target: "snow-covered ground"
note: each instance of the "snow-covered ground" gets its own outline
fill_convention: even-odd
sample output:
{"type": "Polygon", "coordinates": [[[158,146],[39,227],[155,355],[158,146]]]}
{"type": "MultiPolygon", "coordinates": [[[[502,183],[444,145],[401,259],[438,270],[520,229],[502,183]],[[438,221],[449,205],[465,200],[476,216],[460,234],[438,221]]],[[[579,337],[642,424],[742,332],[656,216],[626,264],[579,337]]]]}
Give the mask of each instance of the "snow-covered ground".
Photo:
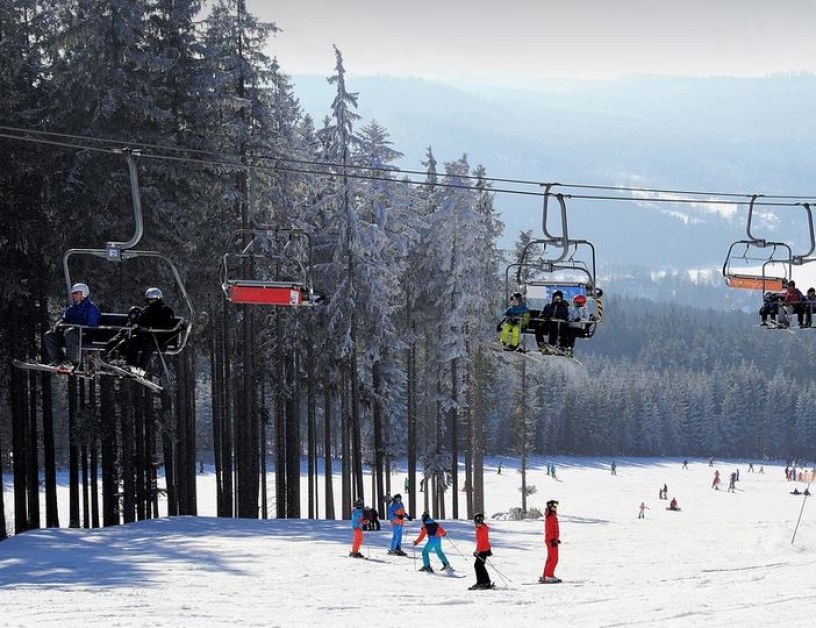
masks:
{"type": "MultiPolygon", "coordinates": [[[[407,525],[405,545],[409,558],[386,556],[390,531],[367,532],[363,549],[371,561],[347,558],[351,536],[348,521],[230,520],[214,518],[213,474],[199,474],[199,517],[165,518],[98,530],[43,529],[18,535],[0,544],[0,626],[126,626],[256,625],[261,626],[357,626],[364,625],[481,626],[726,626],[811,625],[816,594],[816,504],[789,492],[805,484],[785,482],[782,466],[765,464],[764,474],[747,472],[747,461],[691,461],[686,471],[678,460],[617,459],[617,476],[610,475],[609,459],[553,458],[535,460],[529,482],[538,488],[529,503],[542,509],[548,498],[560,500],[561,561],[556,572],[563,584],[524,586],[541,576],[545,555],[542,521],[489,521],[494,554],[496,591],[473,591],[473,525],[467,521],[443,521],[449,535],[442,545],[460,577],[417,573],[410,543],[418,531],[417,521],[407,525]],[[657,491],[665,482],[683,511],[668,512],[657,491]],[[729,474],[738,468],[741,475],[736,494],[726,492],[729,474]],[[710,489],[715,468],[722,471],[722,491],[710,489]],[[545,475],[546,462],[556,464],[557,481],[545,475]],[[643,520],[636,519],[641,500],[649,507],[643,520]],[[791,537],[804,504],[802,520],[793,543],[791,537]]],[[[504,458],[501,475],[493,458],[486,473],[487,517],[521,504],[516,460],[504,458]]],[[[394,485],[402,486],[404,469],[393,476],[394,485]]]]}

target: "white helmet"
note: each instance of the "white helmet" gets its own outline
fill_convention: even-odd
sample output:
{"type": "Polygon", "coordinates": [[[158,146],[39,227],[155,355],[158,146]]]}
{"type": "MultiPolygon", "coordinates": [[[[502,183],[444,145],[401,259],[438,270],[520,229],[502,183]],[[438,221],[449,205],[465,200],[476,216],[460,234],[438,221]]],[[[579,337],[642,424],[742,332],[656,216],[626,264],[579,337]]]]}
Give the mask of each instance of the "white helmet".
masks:
{"type": "Polygon", "coordinates": [[[155,287],[151,287],[146,290],[145,295],[145,299],[163,299],[163,293],[159,288],[155,287]]]}
{"type": "Polygon", "coordinates": [[[71,291],[72,294],[78,292],[82,294],[83,299],[88,297],[90,293],[89,287],[84,283],[77,283],[72,286],[71,291]]]}

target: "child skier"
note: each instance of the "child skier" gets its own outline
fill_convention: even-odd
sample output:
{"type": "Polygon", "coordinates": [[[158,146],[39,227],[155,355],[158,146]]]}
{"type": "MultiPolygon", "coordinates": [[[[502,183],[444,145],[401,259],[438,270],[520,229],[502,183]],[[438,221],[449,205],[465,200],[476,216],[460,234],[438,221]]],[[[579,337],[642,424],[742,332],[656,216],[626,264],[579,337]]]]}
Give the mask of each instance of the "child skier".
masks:
{"type": "Polygon", "coordinates": [[[419,571],[434,572],[430,565],[430,552],[434,550],[442,563],[442,569],[451,572],[453,571],[441,547],[441,538],[446,535],[444,528],[434,521],[428,513],[423,513],[422,518],[423,525],[419,535],[413,543],[415,547],[427,536],[427,541],[422,551],[423,566],[419,571]]]}
{"type": "Polygon", "coordinates": [[[484,522],[484,515],[478,512],[474,517],[476,544],[476,548],[473,554],[476,559],[474,565],[477,583],[468,588],[471,590],[488,589],[496,588],[490,580],[486,567],[487,558],[492,555],[491,545],[489,539],[489,528],[484,522]]]}
{"type": "Polygon", "coordinates": [[[547,559],[545,565],[543,576],[539,578],[539,583],[559,583],[563,581],[555,576],[554,572],[558,562],[558,546],[560,543],[560,537],[558,520],[557,515],[557,508],[560,503],[556,500],[551,500],[546,503],[545,514],[545,542],[547,549],[547,559]]]}
{"type": "Polygon", "coordinates": [[[358,498],[355,502],[351,517],[351,526],[353,530],[353,540],[352,549],[348,556],[356,558],[364,558],[364,556],[359,550],[363,540],[363,527],[365,523],[364,514],[364,500],[358,498]]]}
{"type": "Polygon", "coordinates": [[[404,520],[412,521],[412,517],[406,513],[400,494],[395,494],[387,511],[387,516],[391,523],[392,529],[392,537],[390,547],[388,555],[408,556],[401,548],[401,543],[403,534],[404,520]]]}

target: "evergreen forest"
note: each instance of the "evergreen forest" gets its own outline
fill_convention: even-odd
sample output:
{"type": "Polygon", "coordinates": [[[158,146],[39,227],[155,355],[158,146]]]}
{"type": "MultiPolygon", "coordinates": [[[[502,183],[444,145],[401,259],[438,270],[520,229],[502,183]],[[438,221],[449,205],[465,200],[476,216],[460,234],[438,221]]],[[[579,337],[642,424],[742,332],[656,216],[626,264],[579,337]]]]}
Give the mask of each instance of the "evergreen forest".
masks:
{"type": "Polygon", "coordinates": [[[470,163],[465,145],[459,155],[438,157],[430,144],[410,177],[396,165],[404,157],[383,126],[356,113],[361,94],[348,85],[342,50],[327,51],[327,78],[335,93],[320,121],[303,112],[286,69],[262,52],[277,26],[257,21],[238,0],[150,0],[2,0],[0,9],[0,281],[0,480],[13,488],[0,494],[0,536],[44,526],[98,527],[159,516],[160,496],[169,515],[196,515],[196,474],[203,459],[215,468],[219,517],[347,518],[368,474],[374,482],[366,501],[383,511],[386,495],[403,490],[392,484],[392,462],[407,458],[409,509],[457,519],[483,510],[483,458],[488,454],[563,453],[605,455],[816,457],[812,331],[758,331],[756,316],[650,302],[608,291],[605,318],[594,338],[577,342],[576,363],[555,357],[541,364],[494,351],[496,323],[503,310],[505,268],[515,253],[500,251],[502,199],[484,166],[470,163]],[[138,248],[172,258],[181,278],[147,260],[89,260],[70,272],[86,284],[103,312],[126,312],[150,286],[161,286],[175,312],[187,316],[191,333],[184,351],[153,366],[167,381],[159,395],[130,379],[68,377],[15,368],[11,361],[41,361],[44,337],[66,305],[65,251],[96,249],[132,235],[135,201],[127,158],[135,159],[144,225],[138,248]],[[310,233],[308,264],[323,301],[311,308],[231,304],[223,293],[222,260],[230,234],[260,226],[310,233]],[[68,472],[70,511],[57,508],[57,476],[68,472]],[[7,522],[5,497],[13,498],[13,517],[7,522]],[[323,469],[340,468],[339,483],[323,469]],[[274,485],[268,486],[266,469],[274,470],[274,485]],[[194,307],[185,315],[184,292],[194,307]],[[309,478],[302,496],[301,474],[309,478]]]}

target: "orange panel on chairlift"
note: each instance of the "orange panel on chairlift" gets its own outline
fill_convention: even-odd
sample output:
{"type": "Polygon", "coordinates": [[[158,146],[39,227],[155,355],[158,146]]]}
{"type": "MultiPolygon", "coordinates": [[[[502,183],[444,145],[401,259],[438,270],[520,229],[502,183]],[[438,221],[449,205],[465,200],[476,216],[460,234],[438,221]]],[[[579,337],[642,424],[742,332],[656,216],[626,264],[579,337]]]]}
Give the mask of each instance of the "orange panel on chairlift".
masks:
{"type": "Polygon", "coordinates": [[[759,277],[734,275],[727,278],[727,285],[732,288],[736,288],[777,292],[783,291],[783,280],[780,278],[763,278],[759,277]]]}
{"type": "Polygon", "coordinates": [[[302,293],[297,287],[285,286],[266,286],[233,284],[228,287],[229,300],[234,303],[239,304],[246,304],[292,306],[297,306],[302,304],[302,293]]]}

